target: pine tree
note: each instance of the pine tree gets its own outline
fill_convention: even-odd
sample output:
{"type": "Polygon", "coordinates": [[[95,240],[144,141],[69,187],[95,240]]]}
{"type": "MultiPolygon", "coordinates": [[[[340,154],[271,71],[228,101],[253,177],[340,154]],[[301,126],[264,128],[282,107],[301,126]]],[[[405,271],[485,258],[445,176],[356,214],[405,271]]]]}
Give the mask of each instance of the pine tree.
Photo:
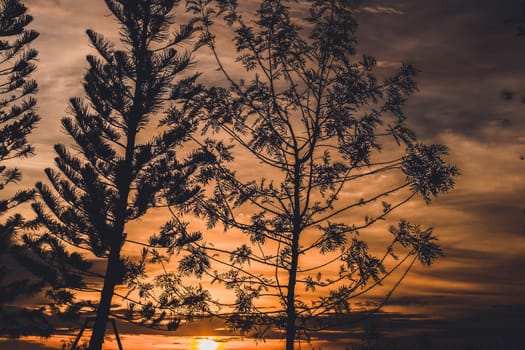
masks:
{"type": "Polygon", "coordinates": [[[408,64],[402,64],[394,74],[379,80],[375,74],[376,60],[369,56],[356,57],[356,20],[349,0],[311,0],[301,25],[290,14],[289,1],[262,0],[255,15],[240,11],[235,0],[191,0],[187,5],[202,21],[201,44],[208,47],[224,77],[226,88],[211,87],[206,98],[202,100],[204,129],[224,135],[231,139],[238,153],[258,166],[257,172],[246,166],[224,166],[216,169],[214,186],[205,197],[194,197],[193,213],[207,218],[210,228],[221,222],[227,230],[234,229],[246,234],[246,240],[233,249],[199,239],[190,239],[184,224],[171,231],[173,243],[188,241],[188,250],[196,252],[181,269],[200,266],[217,281],[233,292],[235,299],[222,313],[232,329],[254,332],[261,337],[274,326],[285,332],[287,350],[292,350],[296,341],[309,338],[310,332],[327,326],[324,322],[349,313],[352,300],[374,290],[396,271],[406,267],[378,307],[382,306],[416,261],[428,267],[442,254],[432,228],[423,228],[404,220],[385,230],[383,252],[370,248],[367,239],[392,212],[418,196],[428,203],[435,197],[452,189],[459,170],[443,161],[448,149],[440,144],[426,145],[418,142],[414,133],[409,129],[403,107],[409,96],[416,91],[416,69],[408,64]],[[231,63],[222,59],[220,44],[214,33],[217,16],[232,30],[232,40],[238,52],[237,62],[243,65],[244,74],[227,70],[231,63]]]}
{"type": "MultiPolygon", "coordinates": [[[[25,236],[26,244],[39,256],[54,287],[47,295],[54,298],[57,311],[76,312],[90,305],[89,299],[75,303],[74,290],[95,290],[101,298],[96,306],[96,319],[88,349],[101,349],[116,285],[127,284],[132,291],[134,278],[144,274],[146,250],[136,252],[142,258],[134,260],[121,254],[122,248],[126,243],[140,241],[140,237],[129,237],[128,223],[143,217],[151,207],[162,205],[157,196],[165,181],[176,182],[175,192],[178,202],[183,202],[197,193],[201,189],[192,179],[200,164],[207,161],[208,153],[203,150],[183,151],[181,156],[177,151],[189,139],[196,128],[195,113],[189,98],[199,92],[198,74],[184,74],[191,63],[191,52],[179,49],[193,33],[192,23],[179,26],[177,31],[169,33],[175,18],[174,11],[179,2],[174,0],[106,0],[107,6],[120,25],[120,48],[110,42],[101,34],[87,29],[90,44],[98,51],[98,56],[88,55],[89,68],[84,77],[83,85],[88,101],[74,97],[70,101],[70,115],[62,119],[62,126],[76,144],[72,149],[61,144],[55,145],[57,170],[48,167],[45,171],[51,186],[41,183],[36,185],[40,200],[33,205],[37,217],[33,224],[40,229],[39,233],[25,236]],[[105,261],[107,271],[102,275],[95,273],[84,254],[105,261]],[[102,277],[102,290],[86,285],[85,276],[92,278],[102,277]],[[64,311],[62,305],[72,305],[64,311]]],[[[151,305],[145,304],[141,314],[143,319],[152,319],[151,305]]]]}
{"type": "Polygon", "coordinates": [[[7,310],[5,306],[14,301],[17,296],[36,292],[42,287],[41,283],[26,279],[21,280],[15,275],[19,266],[12,266],[16,263],[11,253],[16,234],[24,222],[20,214],[9,215],[10,211],[33,197],[33,191],[19,190],[11,196],[4,195],[21,177],[20,170],[9,166],[8,161],[17,158],[24,158],[33,154],[33,148],[26,139],[40,118],[34,111],[36,103],[34,96],[37,90],[37,83],[30,77],[36,68],[37,51],[28,46],[39,36],[37,32],[27,28],[34,18],[27,13],[27,9],[19,0],[2,0],[0,5],[0,189],[3,193],[0,203],[0,215],[3,219],[0,223],[0,258],[5,265],[0,265],[0,311],[2,315],[0,323],[0,334],[12,336],[35,333],[47,334],[49,330],[44,320],[38,312],[27,310],[19,311],[7,310]]]}

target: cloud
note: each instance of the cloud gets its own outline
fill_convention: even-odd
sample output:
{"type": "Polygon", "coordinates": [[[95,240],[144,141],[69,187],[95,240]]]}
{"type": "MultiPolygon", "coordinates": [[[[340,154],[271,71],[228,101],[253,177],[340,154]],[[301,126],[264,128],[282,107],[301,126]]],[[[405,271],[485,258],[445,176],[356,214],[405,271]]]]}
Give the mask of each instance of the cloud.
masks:
{"type": "Polygon", "coordinates": [[[382,60],[378,60],[377,63],[377,67],[381,68],[392,69],[399,69],[400,66],[401,68],[402,62],[394,61],[382,60]]]}
{"type": "MultiPolygon", "coordinates": [[[[500,96],[503,89],[525,92],[522,63],[525,56],[525,43],[522,38],[517,38],[512,27],[505,24],[505,20],[521,10],[519,3],[508,0],[497,2],[484,0],[475,2],[448,2],[404,1],[395,6],[404,13],[402,20],[397,16],[377,16],[369,12],[358,13],[359,28],[358,33],[360,51],[375,56],[379,61],[412,62],[420,72],[418,80],[420,92],[409,99],[407,110],[410,122],[417,125],[418,135],[425,137],[434,137],[445,129],[482,138],[486,136],[481,134],[485,125],[498,118],[510,119],[515,131],[525,131],[524,106],[518,101],[504,101],[500,96]]],[[[367,6],[372,7],[382,6],[383,2],[372,0],[367,6]]]]}
{"type": "Polygon", "coordinates": [[[406,14],[404,12],[397,9],[391,7],[379,6],[363,6],[365,7],[360,7],[358,11],[363,12],[375,14],[387,14],[402,15],[406,14]]]}

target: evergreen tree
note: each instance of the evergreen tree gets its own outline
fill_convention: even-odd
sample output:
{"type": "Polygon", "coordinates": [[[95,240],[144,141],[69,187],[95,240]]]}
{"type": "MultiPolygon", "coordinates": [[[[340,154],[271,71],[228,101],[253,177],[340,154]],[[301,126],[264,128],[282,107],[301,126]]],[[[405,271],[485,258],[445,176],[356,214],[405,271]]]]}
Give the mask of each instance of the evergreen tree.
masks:
{"type": "Polygon", "coordinates": [[[45,321],[38,312],[29,310],[17,311],[6,309],[6,305],[14,301],[17,296],[36,292],[42,287],[41,283],[28,280],[20,280],[17,274],[19,268],[11,255],[16,233],[24,223],[21,214],[10,215],[9,212],[32,197],[34,191],[19,190],[10,196],[5,193],[22,177],[19,169],[10,166],[8,161],[17,158],[23,158],[33,154],[33,149],[26,138],[40,119],[35,112],[36,99],[32,96],[37,92],[37,83],[30,77],[36,68],[34,63],[37,57],[37,51],[28,46],[39,36],[37,32],[27,28],[33,19],[27,12],[26,8],[19,0],[2,0],[0,4],[0,190],[2,194],[0,201],[0,256],[0,315],[0,334],[14,336],[37,332],[41,334],[47,334],[49,330],[45,321]]]}
{"type": "MultiPolygon", "coordinates": [[[[98,56],[88,55],[89,68],[84,77],[83,85],[88,101],[74,97],[70,101],[70,115],[62,119],[62,126],[76,144],[73,149],[61,144],[55,145],[57,169],[49,168],[45,170],[51,186],[41,183],[36,185],[40,200],[32,205],[37,217],[33,223],[38,233],[25,236],[26,243],[40,258],[42,272],[55,286],[47,293],[54,301],[55,310],[75,314],[83,308],[92,305],[88,299],[76,303],[74,290],[93,291],[99,293],[99,301],[96,305],[96,318],[89,346],[91,350],[101,349],[116,285],[125,284],[131,290],[120,298],[130,299],[135,288],[134,279],[145,275],[146,249],[137,251],[138,260],[121,254],[124,244],[131,242],[146,245],[139,237],[130,237],[127,223],[143,218],[149,208],[162,205],[157,196],[166,180],[177,184],[172,190],[177,202],[183,202],[201,190],[191,177],[209,157],[205,150],[183,151],[181,156],[177,151],[191,136],[196,127],[195,111],[188,99],[200,91],[196,81],[198,74],[183,74],[191,64],[191,52],[178,49],[193,33],[192,23],[179,26],[178,31],[170,32],[175,16],[174,11],[179,2],[174,0],[105,0],[107,6],[120,25],[120,46],[113,45],[101,34],[87,29],[90,44],[98,51],[98,56]],[[89,254],[92,259],[104,259],[106,268],[102,275],[94,271],[84,254],[89,254]],[[95,283],[87,284],[84,277],[102,278],[102,290],[95,283]]],[[[143,323],[158,323],[165,318],[166,313],[155,319],[151,304],[144,304],[140,314],[143,323]]]]}
{"type": "Polygon", "coordinates": [[[380,221],[418,195],[429,204],[433,197],[452,189],[458,170],[443,160],[448,148],[439,144],[427,145],[417,142],[415,134],[407,127],[403,107],[407,99],[416,89],[416,68],[405,63],[391,76],[379,80],[374,72],[377,60],[367,55],[356,60],[356,25],[350,0],[311,0],[306,18],[293,18],[287,1],[263,0],[254,15],[239,11],[236,0],[190,0],[187,7],[200,18],[202,29],[200,44],[208,47],[225,79],[227,88],[210,88],[207,97],[201,100],[205,130],[221,133],[231,139],[237,150],[259,167],[256,172],[245,165],[216,167],[214,186],[207,195],[193,198],[193,213],[207,218],[210,227],[222,222],[226,230],[236,229],[246,235],[246,240],[233,249],[206,242],[197,235],[188,233],[182,222],[164,235],[175,246],[183,242],[191,253],[180,269],[190,271],[196,266],[233,292],[235,301],[218,315],[226,317],[231,328],[254,332],[261,337],[275,326],[285,331],[286,350],[292,350],[296,341],[309,338],[310,332],[327,326],[324,322],[349,313],[352,299],[361,297],[383,283],[395,270],[406,269],[386,295],[384,303],[416,261],[428,267],[442,253],[431,228],[426,229],[402,220],[384,235],[384,251],[370,248],[367,240],[380,221]],[[236,61],[244,66],[245,74],[229,72],[214,32],[214,16],[221,17],[232,30],[233,42],[239,54],[236,61]]]}

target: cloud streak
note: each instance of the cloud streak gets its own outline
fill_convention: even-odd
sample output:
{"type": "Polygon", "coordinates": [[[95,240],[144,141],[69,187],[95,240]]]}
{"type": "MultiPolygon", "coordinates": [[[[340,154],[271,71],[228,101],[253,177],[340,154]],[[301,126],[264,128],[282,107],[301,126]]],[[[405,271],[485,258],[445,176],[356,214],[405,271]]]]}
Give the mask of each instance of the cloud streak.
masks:
{"type": "Polygon", "coordinates": [[[358,12],[362,12],[374,14],[382,14],[399,15],[403,15],[404,13],[405,12],[399,10],[392,7],[378,6],[363,6],[358,9],[358,12]]]}

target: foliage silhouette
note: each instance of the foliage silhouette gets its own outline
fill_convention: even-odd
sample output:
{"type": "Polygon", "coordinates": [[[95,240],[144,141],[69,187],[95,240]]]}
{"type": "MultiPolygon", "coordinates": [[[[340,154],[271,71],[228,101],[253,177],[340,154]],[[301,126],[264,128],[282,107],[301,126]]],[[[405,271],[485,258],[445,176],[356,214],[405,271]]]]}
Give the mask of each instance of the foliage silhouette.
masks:
{"type": "MultiPolygon", "coordinates": [[[[35,62],[38,52],[28,46],[39,36],[37,32],[27,28],[34,18],[27,13],[27,9],[19,0],[2,0],[0,4],[0,157],[0,191],[7,191],[6,187],[15,183],[21,179],[21,172],[16,168],[12,168],[5,162],[17,158],[24,158],[33,154],[33,147],[28,143],[27,136],[32,131],[40,117],[34,111],[37,100],[33,97],[37,90],[37,83],[30,77],[36,68],[35,62]]],[[[0,335],[17,336],[36,333],[42,335],[49,335],[50,328],[42,314],[35,310],[6,309],[6,305],[13,302],[17,296],[34,293],[43,287],[41,281],[20,280],[16,273],[19,268],[14,266],[13,256],[17,256],[14,244],[16,232],[24,225],[24,219],[19,213],[5,217],[9,211],[32,198],[35,191],[19,190],[12,195],[3,195],[0,201],[0,214],[3,218],[0,224],[0,258],[4,260],[0,266],[0,327],[0,335]]]]}
{"type": "MultiPolygon", "coordinates": [[[[51,185],[36,183],[39,200],[32,205],[37,218],[30,223],[35,232],[24,237],[26,246],[39,257],[33,261],[35,269],[54,286],[46,294],[52,299],[51,310],[63,316],[78,317],[80,311],[96,309],[96,319],[89,345],[90,350],[101,349],[107,321],[112,309],[112,301],[115,295],[126,301],[143,292],[134,282],[137,278],[146,276],[146,263],[149,256],[147,244],[140,241],[140,236],[130,237],[128,224],[144,217],[150,208],[164,205],[157,197],[167,180],[173,185],[170,189],[173,202],[184,202],[199,192],[200,188],[193,178],[199,172],[199,165],[212,160],[208,151],[198,149],[179,151],[196,128],[195,117],[196,108],[188,100],[202,89],[196,82],[198,74],[184,74],[191,63],[191,52],[178,48],[193,35],[192,22],[180,26],[177,31],[170,33],[178,0],[107,0],[106,5],[120,25],[120,43],[118,47],[93,30],[86,30],[90,43],[98,52],[98,56],[88,55],[89,68],[84,77],[83,86],[88,100],[71,98],[69,116],[62,119],[62,126],[75,143],[73,149],[61,144],[55,145],[57,169],[47,168],[45,172],[51,185]],[[99,293],[100,301],[96,305],[90,300],[76,300],[75,291],[99,293]],[[129,242],[137,244],[137,260],[122,254],[122,247],[129,242]],[[93,262],[105,263],[105,270],[102,274],[94,268],[93,262]],[[123,283],[128,289],[125,294],[115,292],[115,287],[123,283]],[[90,255],[88,261],[82,252],[90,255]]],[[[179,321],[169,316],[178,317],[185,312],[192,312],[193,305],[181,302],[172,314],[165,312],[159,315],[151,312],[153,305],[151,301],[145,304],[134,304],[137,308],[129,317],[129,321],[151,326],[167,323],[168,328],[176,328],[179,321]]]]}
{"type": "MultiPolygon", "coordinates": [[[[218,166],[213,170],[214,185],[207,193],[194,197],[184,209],[207,219],[210,228],[221,222],[226,230],[235,229],[245,234],[247,238],[234,248],[224,247],[218,239],[206,243],[201,233],[188,233],[188,225],[176,216],[159,239],[178,249],[192,252],[178,270],[210,275],[214,282],[222,284],[235,295],[234,303],[220,302],[224,308],[216,314],[226,318],[230,327],[262,338],[274,325],[285,332],[287,350],[293,349],[295,341],[309,340],[310,332],[328,327],[324,321],[349,312],[351,300],[372,291],[397,270],[404,268],[378,308],[382,306],[416,261],[428,267],[442,253],[431,228],[426,229],[403,220],[389,228],[391,236],[380,256],[365,240],[374,238],[371,230],[391,213],[418,195],[429,205],[433,197],[452,189],[458,169],[442,160],[448,149],[440,144],[427,145],[417,142],[414,133],[407,127],[403,107],[408,96],[416,90],[416,68],[404,63],[396,73],[381,80],[373,74],[377,61],[368,55],[356,60],[356,23],[348,0],[318,0],[306,2],[308,15],[301,19],[292,17],[286,1],[262,0],[255,15],[240,11],[235,0],[189,0],[186,7],[198,17],[202,31],[198,46],[208,46],[228,88],[215,87],[208,89],[206,96],[197,96],[203,111],[203,130],[231,139],[235,148],[250,163],[237,166],[218,166]],[[238,53],[237,62],[244,66],[245,74],[229,71],[214,33],[217,17],[232,30],[233,42],[238,53]]],[[[233,155],[232,147],[224,147],[219,158],[230,159],[233,155]]],[[[375,231],[388,231],[378,226],[375,231]]]]}

